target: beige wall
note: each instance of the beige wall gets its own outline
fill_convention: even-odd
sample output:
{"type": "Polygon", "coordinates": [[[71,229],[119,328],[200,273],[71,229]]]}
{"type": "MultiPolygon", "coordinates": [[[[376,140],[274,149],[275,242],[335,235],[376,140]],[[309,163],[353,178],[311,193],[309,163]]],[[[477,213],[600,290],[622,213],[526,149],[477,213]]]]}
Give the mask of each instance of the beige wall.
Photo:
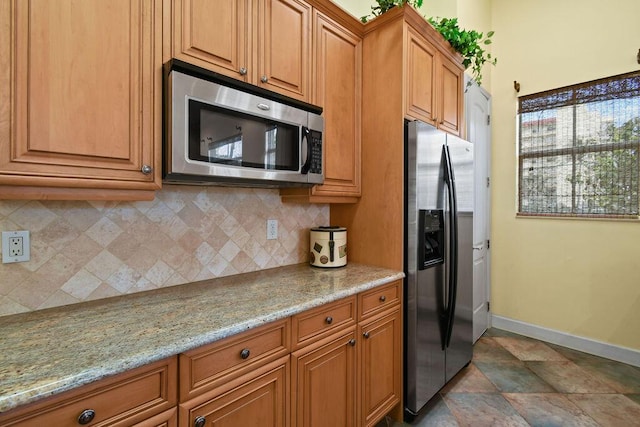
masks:
{"type": "Polygon", "coordinates": [[[619,0],[606,4],[593,0],[492,0],[492,26],[495,31],[493,50],[500,62],[492,71],[492,176],[492,310],[494,314],[588,338],[640,350],[640,226],[637,222],[516,218],[516,140],[515,127],[517,95],[513,87],[514,79],[521,84],[520,95],[536,92],[639,69],[636,58],[640,42],[640,27],[637,22],[640,11],[640,3],[636,0],[619,0]]]}
{"type": "Polygon", "coordinates": [[[329,205],[281,204],[278,190],[165,185],[151,202],[21,201],[0,201],[0,230],[29,230],[31,238],[31,261],[22,263],[0,264],[0,316],[175,285],[200,280],[292,264],[308,262],[310,227],[329,224],[329,205]],[[266,240],[266,219],[278,219],[278,240],[266,240]]]}

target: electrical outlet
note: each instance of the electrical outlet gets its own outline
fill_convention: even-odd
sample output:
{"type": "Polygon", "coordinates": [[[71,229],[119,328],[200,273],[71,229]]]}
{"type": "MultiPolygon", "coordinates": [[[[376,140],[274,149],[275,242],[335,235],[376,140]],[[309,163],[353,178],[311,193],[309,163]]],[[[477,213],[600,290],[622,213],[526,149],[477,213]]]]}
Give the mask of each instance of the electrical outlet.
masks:
{"type": "Polygon", "coordinates": [[[278,221],[276,220],[267,220],[267,240],[272,240],[277,239],[278,235],[278,221]]]}
{"type": "Polygon", "coordinates": [[[24,262],[30,260],[30,246],[29,231],[10,231],[6,232],[2,232],[2,262],[7,263],[24,262]]]}

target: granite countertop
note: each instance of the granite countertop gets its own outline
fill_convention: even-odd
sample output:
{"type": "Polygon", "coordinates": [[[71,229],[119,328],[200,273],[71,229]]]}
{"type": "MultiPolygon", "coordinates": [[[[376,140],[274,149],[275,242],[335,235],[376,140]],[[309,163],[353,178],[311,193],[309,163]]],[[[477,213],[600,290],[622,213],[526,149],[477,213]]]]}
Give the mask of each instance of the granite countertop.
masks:
{"type": "Polygon", "coordinates": [[[351,263],[344,267],[333,269],[320,269],[301,264],[242,274],[101,300],[8,316],[0,318],[0,412],[165,358],[258,326],[404,277],[402,272],[359,264],[351,263]]]}

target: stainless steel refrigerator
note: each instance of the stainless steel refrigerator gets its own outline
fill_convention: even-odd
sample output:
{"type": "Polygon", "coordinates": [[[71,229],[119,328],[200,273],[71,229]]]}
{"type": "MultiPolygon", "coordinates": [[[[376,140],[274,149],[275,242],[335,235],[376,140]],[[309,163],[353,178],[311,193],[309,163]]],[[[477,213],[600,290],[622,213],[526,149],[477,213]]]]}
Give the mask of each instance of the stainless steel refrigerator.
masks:
{"type": "Polygon", "coordinates": [[[473,144],[418,121],[406,122],[405,134],[405,318],[405,416],[410,419],[451,379],[470,362],[472,355],[472,288],[473,187],[473,144]]]}

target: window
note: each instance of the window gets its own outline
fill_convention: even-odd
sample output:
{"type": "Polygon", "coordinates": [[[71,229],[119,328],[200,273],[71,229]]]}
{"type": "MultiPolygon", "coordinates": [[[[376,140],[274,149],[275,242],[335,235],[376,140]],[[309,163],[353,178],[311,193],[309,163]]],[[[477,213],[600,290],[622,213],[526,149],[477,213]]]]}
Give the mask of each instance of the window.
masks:
{"type": "Polygon", "coordinates": [[[637,218],[639,213],[640,160],[639,156],[640,140],[640,72],[635,72],[530,95],[519,97],[518,121],[519,159],[519,215],[539,215],[637,218]]]}

